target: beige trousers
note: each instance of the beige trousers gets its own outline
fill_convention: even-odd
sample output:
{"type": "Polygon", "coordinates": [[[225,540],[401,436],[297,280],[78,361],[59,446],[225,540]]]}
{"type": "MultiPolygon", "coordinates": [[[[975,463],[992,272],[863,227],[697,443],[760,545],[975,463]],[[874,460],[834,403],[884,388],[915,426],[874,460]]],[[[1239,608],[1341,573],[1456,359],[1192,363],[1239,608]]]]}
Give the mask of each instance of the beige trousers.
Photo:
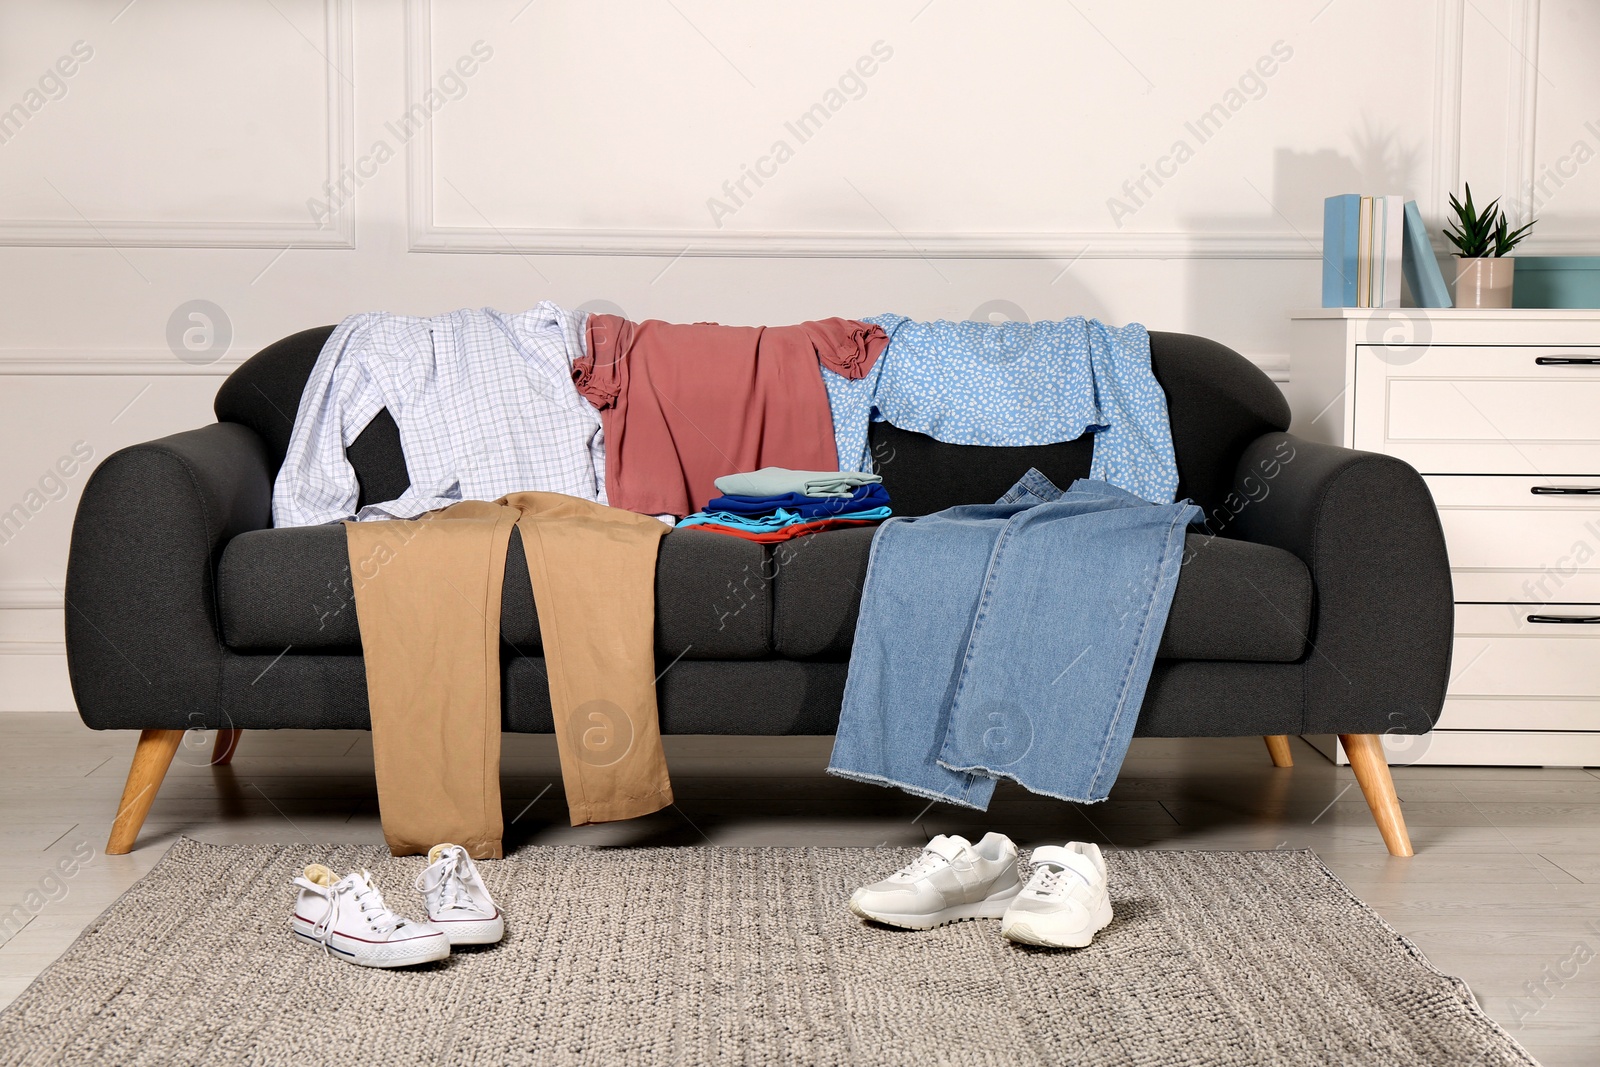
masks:
{"type": "Polygon", "coordinates": [[[481,859],[501,856],[503,826],[499,780],[501,717],[500,611],[505,558],[513,527],[522,535],[541,634],[561,768],[572,825],[633,818],[672,804],[655,700],[654,579],[658,546],[669,527],[653,518],[559,494],[528,491],[490,502],[466,501],[412,520],[345,523],[355,600],[365,660],[381,817],[387,843],[395,856],[426,852],[433,844],[451,840],[481,859]]]}

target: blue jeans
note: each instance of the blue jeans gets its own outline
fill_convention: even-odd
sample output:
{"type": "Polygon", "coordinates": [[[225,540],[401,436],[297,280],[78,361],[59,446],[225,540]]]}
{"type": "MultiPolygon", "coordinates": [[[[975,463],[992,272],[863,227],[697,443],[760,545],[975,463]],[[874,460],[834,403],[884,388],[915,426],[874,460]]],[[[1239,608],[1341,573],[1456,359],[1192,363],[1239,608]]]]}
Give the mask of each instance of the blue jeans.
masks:
{"type": "Polygon", "coordinates": [[[1032,469],[997,504],[956,506],[928,516],[891,518],[879,529],[872,546],[830,774],[897,787],[923,797],[986,810],[998,778],[1009,778],[1038,793],[1087,804],[1105,799],[1127,752],[1176,585],[1187,523],[1200,519],[1200,508],[1186,502],[1157,505],[1101,481],[1078,480],[1065,493],[1032,469]]]}

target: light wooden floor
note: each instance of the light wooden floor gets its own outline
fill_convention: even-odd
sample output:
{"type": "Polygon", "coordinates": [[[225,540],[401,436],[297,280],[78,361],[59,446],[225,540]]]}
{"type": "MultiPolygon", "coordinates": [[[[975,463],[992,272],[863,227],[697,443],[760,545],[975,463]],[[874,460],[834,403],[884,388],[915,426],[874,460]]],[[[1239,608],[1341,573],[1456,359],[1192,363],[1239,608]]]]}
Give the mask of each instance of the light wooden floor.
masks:
{"type": "MultiPolygon", "coordinates": [[[[1025,846],[1080,838],[1119,848],[1216,849],[1313,848],[1352,890],[1416,943],[1438,967],[1467,980],[1487,1010],[1548,1066],[1600,1063],[1600,773],[1576,769],[1400,768],[1394,772],[1418,855],[1408,861],[1388,857],[1348,768],[1336,768],[1296,738],[1294,769],[1274,769],[1260,739],[1136,742],[1109,802],[1086,808],[1040,799],[1003,784],[988,814],[966,812],[823,774],[831,738],[668,738],[677,808],[637,822],[576,830],[567,827],[551,737],[506,737],[503,773],[510,847],[532,843],[921,845],[931,833],[1003,831],[1025,846]]],[[[368,733],[246,732],[231,768],[210,768],[210,735],[196,735],[181,749],[133,854],[108,858],[102,851],[136,735],[90,732],[71,714],[0,714],[0,915],[27,919],[0,926],[0,1006],[10,1001],[128,886],[147,871],[179,833],[210,842],[380,842],[368,733]],[[94,859],[64,883],[51,880],[53,865],[76,849],[94,859]]]]}

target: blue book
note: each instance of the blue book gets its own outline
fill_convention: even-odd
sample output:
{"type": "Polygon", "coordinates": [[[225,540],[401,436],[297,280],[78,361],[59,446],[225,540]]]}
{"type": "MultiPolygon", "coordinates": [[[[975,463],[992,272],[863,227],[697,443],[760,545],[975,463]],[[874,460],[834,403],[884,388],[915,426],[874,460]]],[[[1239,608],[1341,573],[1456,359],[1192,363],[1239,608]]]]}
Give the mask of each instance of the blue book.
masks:
{"type": "Polygon", "coordinates": [[[1433,251],[1428,234],[1415,201],[1407,201],[1404,206],[1404,235],[1403,274],[1416,306],[1426,308],[1451,308],[1453,304],[1448,288],[1433,251]]]}
{"type": "Polygon", "coordinates": [[[1322,258],[1322,307],[1355,307],[1358,303],[1357,271],[1358,267],[1360,195],[1345,194],[1326,198],[1324,208],[1324,240],[1322,258]]]}

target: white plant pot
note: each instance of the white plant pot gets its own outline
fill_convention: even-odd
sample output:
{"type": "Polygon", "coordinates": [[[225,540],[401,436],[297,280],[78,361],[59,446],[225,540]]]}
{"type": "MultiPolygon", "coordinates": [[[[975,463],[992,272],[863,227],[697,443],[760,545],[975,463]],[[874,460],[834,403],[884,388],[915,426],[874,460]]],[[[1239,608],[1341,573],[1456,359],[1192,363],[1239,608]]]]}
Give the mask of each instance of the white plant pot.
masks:
{"type": "Polygon", "coordinates": [[[1455,305],[1462,308],[1511,308],[1512,302],[1515,259],[1502,257],[1458,258],[1454,292],[1455,305]]]}

